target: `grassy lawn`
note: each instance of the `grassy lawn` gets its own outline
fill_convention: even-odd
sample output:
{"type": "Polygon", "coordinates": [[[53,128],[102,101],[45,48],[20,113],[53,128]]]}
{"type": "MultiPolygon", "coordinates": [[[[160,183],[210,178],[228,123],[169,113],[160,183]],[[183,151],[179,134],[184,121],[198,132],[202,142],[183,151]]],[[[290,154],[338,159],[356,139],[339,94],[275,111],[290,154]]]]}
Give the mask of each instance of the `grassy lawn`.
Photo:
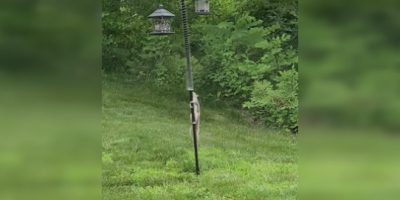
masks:
{"type": "Polygon", "coordinates": [[[202,199],[252,199],[256,200],[271,199],[296,199],[298,180],[297,165],[296,142],[293,136],[250,125],[234,115],[229,111],[202,106],[202,121],[199,153],[201,172],[200,176],[194,175],[194,158],[192,141],[190,131],[188,104],[185,97],[176,97],[169,95],[153,94],[148,88],[129,81],[106,77],[103,83],[103,137],[102,141],[103,151],[102,155],[103,173],[103,199],[171,200],[202,199]]]}

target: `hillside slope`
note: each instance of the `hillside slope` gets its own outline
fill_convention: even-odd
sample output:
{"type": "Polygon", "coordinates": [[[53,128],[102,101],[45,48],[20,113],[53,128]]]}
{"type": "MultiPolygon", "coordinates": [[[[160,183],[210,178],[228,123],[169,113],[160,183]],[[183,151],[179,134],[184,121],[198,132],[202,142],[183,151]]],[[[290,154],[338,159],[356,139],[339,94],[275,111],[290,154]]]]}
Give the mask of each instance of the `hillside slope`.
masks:
{"type": "Polygon", "coordinates": [[[188,103],[166,95],[159,95],[151,93],[149,89],[131,82],[106,77],[103,83],[103,137],[102,141],[103,151],[102,157],[103,169],[103,199],[173,200],[186,199],[252,199],[256,200],[269,199],[295,199],[297,190],[297,167],[295,139],[291,136],[261,128],[252,127],[229,115],[228,112],[202,107],[202,120],[199,155],[201,168],[201,175],[197,177],[194,172],[193,148],[189,125],[188,103]]]}

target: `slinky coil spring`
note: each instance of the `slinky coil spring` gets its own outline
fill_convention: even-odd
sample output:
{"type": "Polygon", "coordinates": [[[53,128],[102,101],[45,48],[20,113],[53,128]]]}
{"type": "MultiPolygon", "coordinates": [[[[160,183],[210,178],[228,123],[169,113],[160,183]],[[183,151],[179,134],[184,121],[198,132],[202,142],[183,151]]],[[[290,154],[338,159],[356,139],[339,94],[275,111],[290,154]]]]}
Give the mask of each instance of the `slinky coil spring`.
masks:
{"type": "Polygon", "coordinates": [[[183,27],[185,47],[186,53],[189,53],[190,56],[190,49],[189,34],[188,19],[187,15],[186,6],[184,0],[181,0],[181,9],[182,13],[183,27]]]}

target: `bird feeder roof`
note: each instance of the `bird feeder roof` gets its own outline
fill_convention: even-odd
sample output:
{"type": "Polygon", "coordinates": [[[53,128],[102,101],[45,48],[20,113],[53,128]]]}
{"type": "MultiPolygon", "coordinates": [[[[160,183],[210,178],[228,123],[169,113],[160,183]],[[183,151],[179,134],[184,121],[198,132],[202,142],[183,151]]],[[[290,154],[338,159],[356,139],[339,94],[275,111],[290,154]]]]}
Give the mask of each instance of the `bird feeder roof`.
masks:
{"type": "Polygon", "coordinates": [[[157,10],[152,13],[152,14],[147,17],[151,18],[155,18],[164,17],[171,18],[176,16],[167,10],[163,8],[165,7],[161,4],[157,10]]]}

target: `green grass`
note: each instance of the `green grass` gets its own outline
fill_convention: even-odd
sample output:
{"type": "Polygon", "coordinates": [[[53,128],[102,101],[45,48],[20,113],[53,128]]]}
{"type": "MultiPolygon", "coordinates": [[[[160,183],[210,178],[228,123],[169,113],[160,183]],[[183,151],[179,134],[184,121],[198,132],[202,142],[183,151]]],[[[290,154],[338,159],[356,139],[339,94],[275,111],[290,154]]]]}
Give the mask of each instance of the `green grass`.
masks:
{"type": "Polygon", "coordinates": [[[251,126],[237,116],[233,116],[230,111],[202,106],[202,120],[199,155],[201,168],[201,176],[194,175],[194,162],[193,147],[190,132],[188,106],[185,96],[180,97],[154,92],[138,83],[106,77],[103,83],[103,137],[102,141],[103,151],[102,155],[103,173],[103,199],[173,200],[200,199],[252,199],[256,200],[271,199],[296,199],[298,179],[297,168],[296,141],[293,136],[259,127],[251,126]]]}

